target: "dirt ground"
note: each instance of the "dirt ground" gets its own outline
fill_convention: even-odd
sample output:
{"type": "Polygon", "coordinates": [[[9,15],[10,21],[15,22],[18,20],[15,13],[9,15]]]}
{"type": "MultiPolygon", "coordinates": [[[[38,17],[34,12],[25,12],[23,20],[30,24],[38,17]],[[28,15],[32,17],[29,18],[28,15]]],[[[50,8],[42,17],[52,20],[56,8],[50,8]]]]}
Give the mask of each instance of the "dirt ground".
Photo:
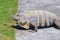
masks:
{"type": "MultiPolygon", "coordinates": [[[[44,10],[54,13],[58,16],[60,16],[60,0],[18,0],[18,12],[16,13],[21,13],[26,11],[29,10],[44,10]]],[[[38,32],[32,32],[28,30],[24,30],[19,27],[15,29],[16,37],[15,35],[16,39],[17,40],[60,40],[60,30],[57,29],[53,27],[47,28],[45,28],[41,29],[43,28],[38,29],[38,32]]]]}

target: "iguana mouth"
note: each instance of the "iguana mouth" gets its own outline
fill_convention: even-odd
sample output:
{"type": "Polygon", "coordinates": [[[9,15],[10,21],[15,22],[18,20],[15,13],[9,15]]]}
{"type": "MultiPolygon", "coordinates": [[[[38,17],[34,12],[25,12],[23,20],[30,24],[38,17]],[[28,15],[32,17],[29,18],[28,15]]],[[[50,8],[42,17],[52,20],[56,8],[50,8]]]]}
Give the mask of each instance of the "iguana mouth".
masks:
{"type": "Polygon", "coordinates": [[[29,23],[28,25],[26,20],[24,23],[18,22],[18,25],[24,28],[29,29],[29,23]]]}

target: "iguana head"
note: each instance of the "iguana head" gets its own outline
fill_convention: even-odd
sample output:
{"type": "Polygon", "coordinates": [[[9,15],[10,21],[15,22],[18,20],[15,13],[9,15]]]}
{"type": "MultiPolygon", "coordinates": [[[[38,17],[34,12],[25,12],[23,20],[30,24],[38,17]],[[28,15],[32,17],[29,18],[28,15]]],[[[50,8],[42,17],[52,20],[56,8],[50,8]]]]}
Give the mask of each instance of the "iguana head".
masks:
{"type": "Polygon", "coordinates": [[[13,16],[13,18],[18,24],[20,26],[24,28],[29,29],[29,25],[27,23],[27,19],[25,15],[21,14],[17,14],[13,16]]]}

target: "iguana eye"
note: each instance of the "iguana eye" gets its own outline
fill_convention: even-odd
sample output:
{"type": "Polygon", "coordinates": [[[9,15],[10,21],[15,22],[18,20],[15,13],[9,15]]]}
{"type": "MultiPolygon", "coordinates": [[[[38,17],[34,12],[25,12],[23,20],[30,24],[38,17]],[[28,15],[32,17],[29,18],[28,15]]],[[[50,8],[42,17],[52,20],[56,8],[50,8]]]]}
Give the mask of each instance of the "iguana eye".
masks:
{"type": "Polygon", "coordinates": [[[18,14],[17,16],[19,16],[18,14]]]}

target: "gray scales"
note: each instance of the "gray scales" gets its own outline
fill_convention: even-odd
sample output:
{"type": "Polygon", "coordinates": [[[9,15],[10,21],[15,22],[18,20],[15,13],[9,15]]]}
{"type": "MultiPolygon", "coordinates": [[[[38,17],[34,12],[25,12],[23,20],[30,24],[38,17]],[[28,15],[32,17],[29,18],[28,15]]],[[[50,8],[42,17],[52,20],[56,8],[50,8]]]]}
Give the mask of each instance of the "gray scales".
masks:
{"type": "Polygon", "coordinates": [[[24,28],[29,29],[30,25],[29,27],[30,24],[34,26],[36,33],[38,29],[38,27],[40,27],[44,26],[42,27],[46,26],[50,26],[54,24],[59,28],[60,28],[60,21],[59,17],[52,13],[47,11],[39,10],[35,10],[31,11],[26,11],[23,16],[23,14],[17,14],[14,16],[13,17],[16,21],[17,19],[17,23],[19,24],[16,24],[24,28]],[[18,16],[18,20],[17,18],[18,16]],[[26,26],[25,27],[25,25],[26,25],[26,26]]]}
{"type": "MultiPolygon", "coordinates": [[[[56,15],[60,15],[60,0],[31,0],[33,1],[29,0],[18,0],[18,12],[16,13],[20,13],[30,10],[44,10],[55,13],[56,15]]],[[[46,28],[44,29],[39,29],[38,32],[33,32],[35,33],[28,32],[27,30],[23,31],[25,30],[16,30],[18,29],[15,30],[16,34],[16,40],[60,40],[60,31],[54,28],[46,28]]]]}

